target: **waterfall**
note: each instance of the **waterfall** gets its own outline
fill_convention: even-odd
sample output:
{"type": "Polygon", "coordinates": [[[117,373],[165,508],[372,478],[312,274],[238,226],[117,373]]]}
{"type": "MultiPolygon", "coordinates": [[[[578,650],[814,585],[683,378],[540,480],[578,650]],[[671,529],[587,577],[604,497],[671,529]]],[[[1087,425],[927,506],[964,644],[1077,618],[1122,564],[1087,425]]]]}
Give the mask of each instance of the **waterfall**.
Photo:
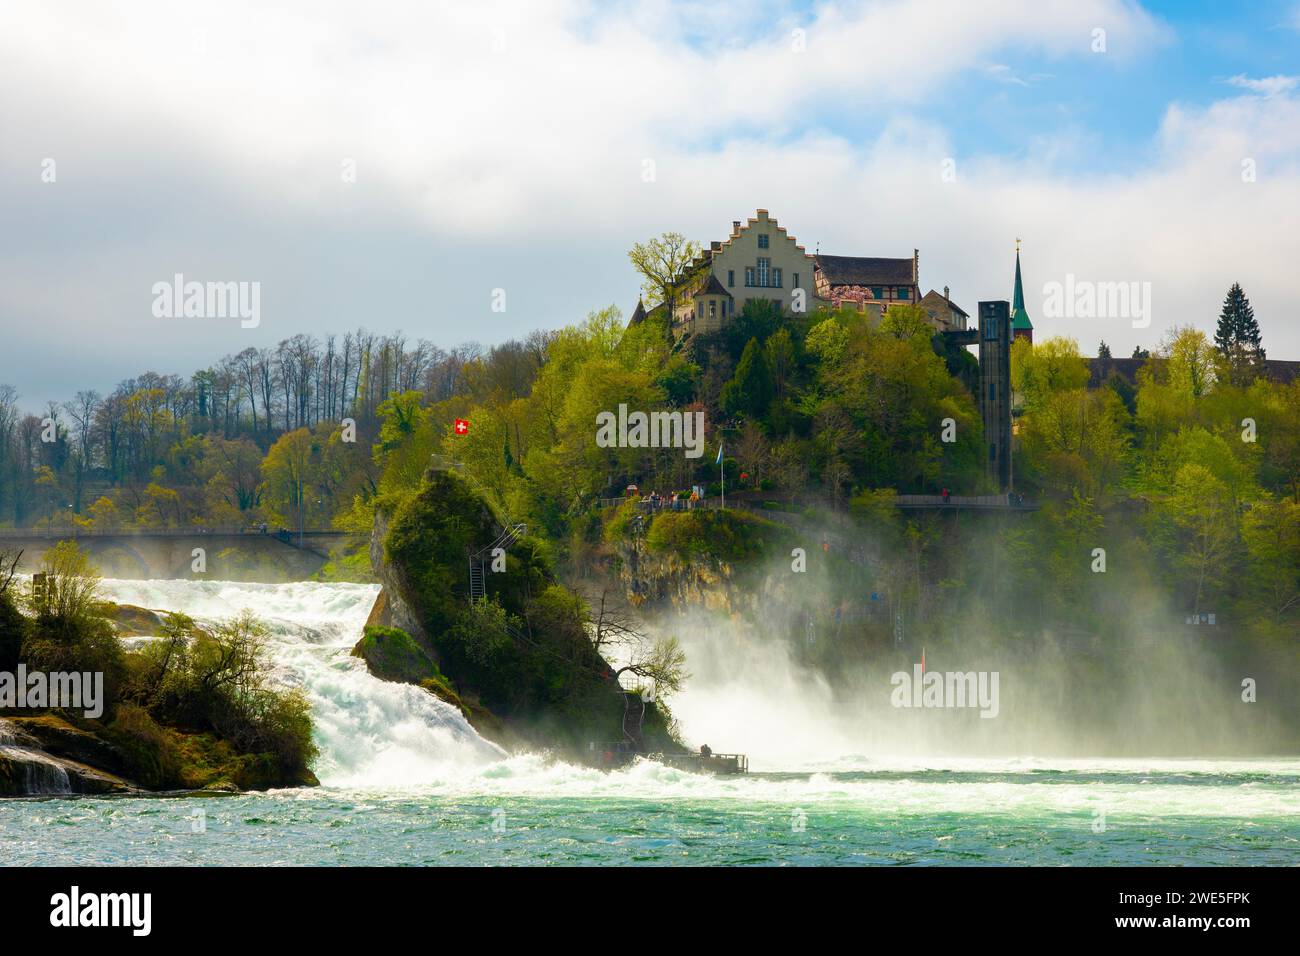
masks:
{"type": "Polygon", "coordinates": [[[49,758],[45,755],[34,751],[25,751],[20,754],[14,752],[20,748],[8,748],[10,757],[19,757],[24,760],[25,792],[31,795],[47,795],[70,794],[72,790],[67,770],[58,762],[49,758]]]}
{"type": "Polygon", "coordinates": [[[102,587],[105,598],[158,610],[184,612],[200,622],[227,619],[248,608],[270,629],[267,649],[276,684],[302,688],[311,703],[316,742],[321,751],[314,769],[325,786],[404,787],[436,783],[465,770],[504,759],[504,751],[480,737],[456,708],[413,685],[381,681],[371,675],[362,660],[350,656],[379,590],[375,585],[313,583],[266,584],[173,580],[126,581],[108,579],[102,587]]]}

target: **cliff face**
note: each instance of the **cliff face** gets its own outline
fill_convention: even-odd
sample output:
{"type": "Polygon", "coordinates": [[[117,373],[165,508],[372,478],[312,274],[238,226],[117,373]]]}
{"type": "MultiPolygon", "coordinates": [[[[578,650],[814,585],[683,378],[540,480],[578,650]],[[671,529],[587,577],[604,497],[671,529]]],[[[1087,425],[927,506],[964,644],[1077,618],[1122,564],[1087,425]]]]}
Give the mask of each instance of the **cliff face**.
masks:
{"type": "Polygon", "coordinates": [[[737,584],[734,566],[716,559],[683,557],[675,553],[653,554],[647,548],[643,538],[630,538],[618,542],[614,549],[619,579],[626,589],[629,600],[635,604],[649,606],[661,605],[683,610],[693,607],[738,614],[755,602],[755,595],[737,584]]]}
{"type": "Polygon", "coordinates": [[[619,580],[626,590],[629,601],[648,610],[656,608],[680,611],[700,609],[761,619],[776,602],[797,603],[801,575],[778,573],[784,568],[779,557],[787,543],[782,530],[765,521],[731,513],[722,518],[716,513],[658,515],[652,519],[649,533],[623,533],[609,544],[619,580]]]}
{"type": "Polygon", "coordinates": [[[411,635],[436,664],[441,664],[433,643],[429,638],[420,619],[411,607],[405,596],[411,592],[411,587],[403,571],[403,564],[386,560],[384,549],[391,519],[389,514],[381,511],[376,514],[369,547],[372,571],[381,584],[381,590],[366,624],[397,628],[411,635]]]}

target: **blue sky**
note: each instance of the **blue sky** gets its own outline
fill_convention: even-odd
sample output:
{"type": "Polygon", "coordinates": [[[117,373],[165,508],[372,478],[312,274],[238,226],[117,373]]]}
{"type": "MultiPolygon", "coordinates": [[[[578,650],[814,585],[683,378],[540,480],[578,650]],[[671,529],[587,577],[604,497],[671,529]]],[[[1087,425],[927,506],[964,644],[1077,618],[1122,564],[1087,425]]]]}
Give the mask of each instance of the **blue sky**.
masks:
{"type": "Polygon", "coordinates": [[[923,287],[950,286],[959,304],[1010,296],[1014,237],[1023,237],[1028,305],[1040,335],[1071,335],[1089,353],[1105,338],[1117,354],[1157,345],[1173,324],[1211,329],[1225,289],[1239,280],[1252,298],[1271,356],[1300,359],[1300,324],[1290,280],[1300,249],[1293,221],[1300,194],[1300,0],[1247,4],[1063,0],[883,0],[811,3],[646,0],[614,4],[568,0],[460,5],[330,0],[281,4],[140,1],[126,14],[89,1],[53,3],[6,3],[0,19],[0,314],[0,382],[16,385],[29,409],[148,370],[188,374],[246,346],[364,326],[450,346],[471,337],[485,343],[568,323],[612,302],[630,311],[638,288],[625,254],[631,243],[670,229],[707,242],[762,206],[810,248],[843,255],[906,256],[919,247],[923,287]],[[178,272],[197,280],[261,282],[264,318],[256,330],[217,320],[162,320],[150,314],[151,285],[178,272]],[[1044,285],[1066,278],[1151,283],[1154,321],[1146,329],[1115,320],[1062,320],[1043,314],[1044,285]],[[505,314],[488,307],[495,288],[509,293],[505,314]],[[57,161],[57,181],[41,181],[44,160],[57,161]],[[356,161],[356,182],[341,182],[342,162],[356,161]],[[1106,30],[1105,52],[1092,51],[1096,28],[1106,30]],[[945,161],[955,163],[955,181],[938,176],[945,161]]]}

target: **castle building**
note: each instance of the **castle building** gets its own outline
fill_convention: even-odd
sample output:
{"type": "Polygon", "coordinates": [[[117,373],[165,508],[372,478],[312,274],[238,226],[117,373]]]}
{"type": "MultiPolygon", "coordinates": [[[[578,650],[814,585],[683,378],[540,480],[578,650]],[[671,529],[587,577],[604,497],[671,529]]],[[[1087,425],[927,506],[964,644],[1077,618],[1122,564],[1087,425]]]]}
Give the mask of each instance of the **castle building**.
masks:
{"type": "Polygon", "coordinates": [[[813,287],[815,260],[764,208],[744,223],[733,221],[731,233],[726,240],[713,242],[684,272],[678,287],[673,317],[673,330],[680,333],[704,333],[717,331],[752,299],[766,299],[779,304],[783,312],[810,311],[815,308],[813,287]]]}
{"type": "MultiPolygon", "coordinates": [[[[717,332],[751,300],[764,299],[777,303],[785,314],[810,312],[818,308],[853,308],[870,316],[874,324],[895,304],[922,304],[937,330],[965,330],[969,315],[950,300],[946,286],[942,298],[932,290],[923,304],[919,290],[919,251],[914,249],[911,258],[855,257],[811,254],[763,208],[745,222],[733,221],[730,235],[724,241],[715,241],[683,271],[677,286],[672,321],[676,335],[717,332]]],[[[632,324],[645,317],[644,306],[639,301],[632,324]]]]}
{"type": "Polygon", "coordinates": [[[816,255],[816,288],[819,299],[834,309],[849,307],[870,314],[878,321],[893,303],[916,304],[919,299],[919,251],[914,249],[912,258],[892,258],[816,255]]]}
{"type": "Polygon", "coordinates": [[[931,325],[938,331],[965,331],[968,326],[969,314],[955,303],[951,301],[949,287],[945,286],[942,295],[932,289],[919,302],[926,313],[931,325]]]}

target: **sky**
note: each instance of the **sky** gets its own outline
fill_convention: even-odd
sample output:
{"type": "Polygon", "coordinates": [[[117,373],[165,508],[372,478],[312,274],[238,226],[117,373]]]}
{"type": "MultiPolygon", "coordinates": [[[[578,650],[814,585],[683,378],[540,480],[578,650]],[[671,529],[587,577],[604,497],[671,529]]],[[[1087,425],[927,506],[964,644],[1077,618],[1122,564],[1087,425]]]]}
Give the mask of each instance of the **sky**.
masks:
{"type": "Polygon", "coordinates": [[[1300,298],[1289,285],[1300,262],[1300,0],[1232,3],[1110,0],[899,0],[805,3],[532,0],[526,3],[134,2],[0,0],[0,383],[16,386],[29,410],[148,371],[188,375],[246,347],[364,327],[450,347],[471,339],[488,345],[541,328],[560,328],[612,303],[629,315],[640,284],[626,257],[632,244],[671,229],[706,244],[764,207],[811,252],[908,258],[919,248],[922,290],[945,288],[972,315],[978,300],[1011,298],[1016,238],[1021,240],[1026,302],[1037,336],[1070,335],[1091,355],[1103,339],[1117,356],[1156,346],[1173,325],[1213,329],[1227,287],[1239,281],[1252,301],[1270,358],[1300,359],[1300,298]],[[255,328],[235,317],[157,316],[155,283],[186,281],[257,283],[261,307],[255,328]],[[1052,290],[1134,282],[1135,304],[1121,315],[1053,306],[1052,290]]]}

